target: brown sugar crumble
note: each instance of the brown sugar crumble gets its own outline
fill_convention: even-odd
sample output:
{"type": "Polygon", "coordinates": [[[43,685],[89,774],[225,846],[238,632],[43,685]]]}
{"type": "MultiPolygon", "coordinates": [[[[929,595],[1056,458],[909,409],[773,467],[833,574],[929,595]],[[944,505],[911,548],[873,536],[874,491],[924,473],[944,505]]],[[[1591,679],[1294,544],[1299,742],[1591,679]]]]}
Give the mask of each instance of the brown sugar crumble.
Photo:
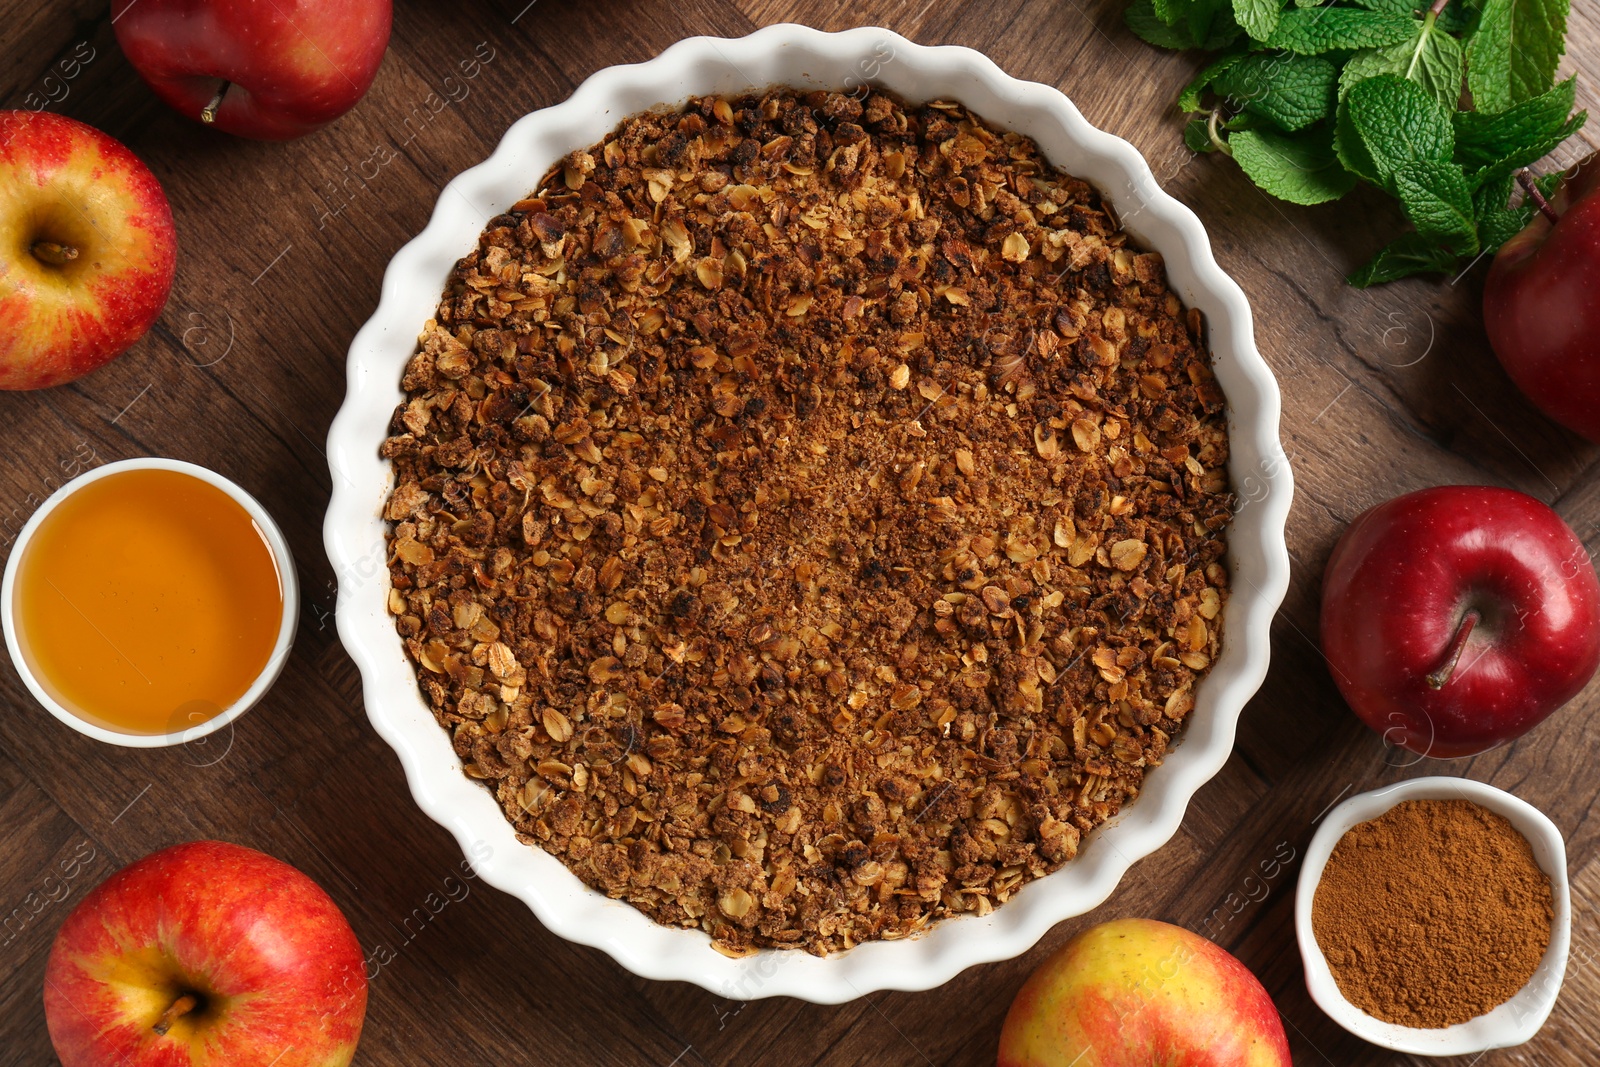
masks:
{"type": "Polygon", "coordinates": [[[600,144],[568,156],[529,197],[493,220],[454,272],[402,380],[407,395],[381,453],[394,462],[389,604],[428,701],[470,774],[492,789],[522,839],[558,857],[586,883],[666,924],[703,928],[728,955],[770,945],[822,953],[908,935],[947,915],[990,912],[1025,884],[1074,858],[1082,835],[1118,812],[1169,748],[1218,649],[1227,575],[1221,561],[1230,509],[1224,403],[1201,342],[1201,319],[1166,288],[1160,256],[1135,249],[1090,185],[1050,167],[1029,139],[992,129],[958,105],[780,90],[630,118],[600,144]]]}

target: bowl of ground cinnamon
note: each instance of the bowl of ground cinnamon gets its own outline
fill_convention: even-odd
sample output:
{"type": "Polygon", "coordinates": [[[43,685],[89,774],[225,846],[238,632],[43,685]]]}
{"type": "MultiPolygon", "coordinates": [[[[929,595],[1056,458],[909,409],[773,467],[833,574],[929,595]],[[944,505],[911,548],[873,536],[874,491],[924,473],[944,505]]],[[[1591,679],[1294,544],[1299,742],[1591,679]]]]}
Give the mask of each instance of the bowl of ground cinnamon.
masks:
{"type": "Polygon", "coordinates": [[[1570,905],[1564,844],[1559,829],[1538,809],[1495,787],[1461,778],[1429,776],[1358,795],[1328,812],[1309,846],[1297,891],[1296,925],[1309,993],[1327,1014],[1351,1033],[1381,1047],[1422,1055],[1458,1055],[1521,1044],[1536,1034],[1553,1008],[1566,967],[1570,937],[1570,905]]]}

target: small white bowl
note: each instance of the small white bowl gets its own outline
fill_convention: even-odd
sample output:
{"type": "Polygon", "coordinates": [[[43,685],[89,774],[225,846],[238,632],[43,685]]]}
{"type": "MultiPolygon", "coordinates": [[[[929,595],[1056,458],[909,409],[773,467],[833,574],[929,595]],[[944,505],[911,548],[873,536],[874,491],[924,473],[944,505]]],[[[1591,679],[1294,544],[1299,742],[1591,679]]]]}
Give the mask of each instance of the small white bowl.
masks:
{"type": "Polygon", "coordinates": [[[276,680],[288,659],[296,629],[299,610],[297,577],[288,543],[274,520],[256,499],[235,483],[204,467],[172,459],[149,457],[112,462],[89,470],[61,486],[40,505],[16,537],[0,586],[0,623],[4,626],[6,645],[16,670],[39,704],[72,729],[103,742],[132,748],[155,748],[194,743],[228,726],[258,702],[276,680]],[[228,708],[195,726],[165,733],[145,734],[118,731],[90,722],[63,705],[44,687],[24,655],[19,641],[16,604],[16,575],[29,542],[46,517],[66,499],[85,486],[106,477],[134,470],[165,470],[189,475],[221,490],[247,511],[265,540],[277,570],[282,596],[283,615],[270,659],[249,688],[228,708]]]}
{"type": "Polygon", "coordinates": [[[564,938],[602,949],[635,975],[695,983],[724,998],[746,1000],[780,995],[833,1004],[883,990],[931,989],[972,965],[1019,956],[1055,924],[1099,906],[1136,861],[1156,851],[1175,834],[1192,795],[1221,769],[1232,751],[1237,718],[1266,675],[1271,625],[1289,583],[1284,533],[1293,480],[1279,437],[1280,398],[1276,381],[1254,344],[1251,310],[1242,289],[1216,264],[1205,230],[1194,213],[1161,190],[1149,166],[1132,145],[1089,124],[1064,94],[1050,86],[1013,79],[979,52],[952,46],[927,47],[878,27],[830,33],[778,24],[739,39],[690,37],[646,63],[611,67],[593,74],[564,102],[524,116],[511,126],[490,158],[457,175],[442,191],[428,226],[390,260],[379,305],[350,346],[346,399],[329,431],[327,454],[334,477],[323,537],[339,586],[336,616],[340,638],[362,674],[366,710],[379,734],[396,750],[419,808],[454,835],[484,881],[525,901],[547,927],[564,938]],[[770,948],[733,960],[715,952],[705,932],[664,926],[586,886],[554,856],[519,841],[492,793],[469,778],[426,701],[386,605],[389,589],[383,508],[392,484],[390,464],[379,456],[418,337],[458,259],[474,248],[486,222],[521,199],[563,154],[592,145],[629,115],[708,94],[737,94],[777,85],[852,91],[869,83],[915,102],[956,99],[992,123],[1031,136],[1052,162],[1096,186],[1138,243],[1163,254],[1171,289],[1205,316],[1215,372],[1229,405],[1230,471],[1240,501],[1228,536],[1231,583],[1221,654],[1200,686],[1182,739],[1122,813],[1089,836],[1078,859],[1026,887],[992,914],[945,919],[922,936],[869,943],[826,957],[770,948]]]}
{"type": "Polygon", "coordinates": [[[1438,776],[1414,779],[1351,797],[1329,812],[1309,844],[1297,887],[1295,923],[1309,994],[1324,1012],[1349,1032],[1374,1045],[1401,1052],[1430,1056],[1465,1055],[1522,1044],[1533,1037],[1549,1017],[1561,988],[1570,948],[1571,907],[1564,841],[1557,826],[1538,809],[1511,794],[1490,785],[1457,777],[1438,776]],[[1355,825],[1376,818],[1403,800],[1457,799],[1470,801],[1504,816],[1530,843],[1535,861],[1550,879],[1554,907],[1551,940],[1537,969],[1521,991],[1491,1012],[1446,1028],[1415,1028],[1382,1021],[1353,1006],[1341,993],[1312,931],[1312,906],[1326,863],[1337,842],[1355,825]]]}

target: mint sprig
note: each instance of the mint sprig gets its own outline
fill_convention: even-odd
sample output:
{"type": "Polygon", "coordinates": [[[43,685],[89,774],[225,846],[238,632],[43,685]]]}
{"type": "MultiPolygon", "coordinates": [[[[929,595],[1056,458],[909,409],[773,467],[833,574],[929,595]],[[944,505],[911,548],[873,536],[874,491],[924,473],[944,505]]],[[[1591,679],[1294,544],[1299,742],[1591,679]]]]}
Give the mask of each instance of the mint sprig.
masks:
{"type": "Polygon", "coordinates": [[[1312,205],[1338,199],[1354,188],[1357,178],[1340,164],[1326,130],[1313,130],[1293,135],[1284,135],[1265,129],[1235,131],[1227,141],[1236,162],[1257,185],[1276,197],[1297,204],[1312,205]]]}
{"type": "Polygon", "coordinates": [[[1479,23],[1468,44],[1468,84],[1479,108],[1495,113],[1541,94],[1550,88],[1563,51],[1569,0],[1483,0],[1479,23]]]}
{"type": "MultiPolygon", "coordinates": [[[[1219,53],[1180,95],[1179,109],[1192,115],[1182,134],[1191,151],[1227,153],[1264,192],[1303,206],[1339,199],[1363,180],[1395,196],[1413,226],[1347,279],[1362,287],[1423,272],[1454,273],[1468,259],[1496,249],[1532,217],[1532,203],[1513,203],[1518,172],[1548,155],[1584,124],[1586,112],[1574,112],[1574,81],[1554,82],[1562,53],[1570,0],[1432,0],[1337,0],[1136,0],[1125,12],[1129,26],[1144,39],[1161,47],[1219,53]]],[[[1555,178],[1548,175],[1539,185],[1547,193],[1555,178]]]]}

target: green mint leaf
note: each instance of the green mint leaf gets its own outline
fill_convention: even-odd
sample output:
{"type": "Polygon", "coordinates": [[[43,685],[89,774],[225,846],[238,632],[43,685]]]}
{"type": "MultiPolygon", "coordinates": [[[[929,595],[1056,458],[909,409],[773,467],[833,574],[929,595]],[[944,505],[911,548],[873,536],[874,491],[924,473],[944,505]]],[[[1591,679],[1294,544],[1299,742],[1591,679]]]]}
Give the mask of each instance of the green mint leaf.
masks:
{"type": "Polygon", "coordinates": [[[1454,163],[1431,160],[1418,160],[1402,164],[1394,173],[1394,187],[1404,209],[1420,235],[1432,241],[1447,245],[1458,255],[1471,256],[1478,252],[1478,240],[1471,192],[1461,167],[1454,163]]]}
{"type": "Polygon", "coordinates": [[[1570,116],[1575,100],[1575,78],[1569,78],[1549,91],[1498,113],[1469,111],[1457,112],[1452,117],[1456,141],[1456,158],[1469,169],[1508,163],[1513,169],[1539,160],[1581,125],[1586,113],[1570,116]]]}
{"type": "Polygon", "coordinates": [[[1264,130],[1239,131],[1230,135],[1229,142],[1235,160],[1252,181],[1272,196],[1297,204],[1310,205],[1338,199],[1354,187],[1357,178],[1341,166],[1332,149],[1327,129],[1314,129],[1293,135],[1286,135],[1264,130]]]}
{"type": "Polygon", "coordinates": [[[1186,21],[1187,11],[1187,0],[1151,0],[1152,9],[1158,19],[1170,26],[1177,27],[1186,21]]]}
{"type": "Polygon", "coordinates": [[[1169,0],[1169,2],[1186,5],[1187,9],[1185,14],[1191,33],[1197,41],[1201,42],[1201,47],[1210,50],[1217,47],[1210,42],[1219,31],[1226,30],[1230,39],[1240,33],[1232,15],[1231,0],[1169,0]]]}
{"type": "Polygon", "coordinates": [[[1481,183],[1474,189],[1472,194],[1475,216],[1481,219],[1495,211],[1506,209],[1516,183],[1509,173],[1481,183]]]}
{"type": "Polygon", "coordinates": [[[1407,233],[1383,249],[1369,262],[1348,276],[1347,282],[1356,288],[1363,288],[1426,272],[1451,273],[1457,265],[1457,257],[1448,250],[1415,233],[1407,233]]]}
{"type": "Polygon", "coordinates": [[[1230,37],[1237,36],[1239,30],[1232,21],[1230,0],[1152,0],[1152,8],[1160,19],[1181,32],[1187,29],[1188,37],[1196,42],[1195,47],[1214,48],[1209,42],[1217,30],[1227,30],[1230,37]]]}
{"type": "MultiPolygon", "coordinates": [[[[1511,174],[1507,173],[1484,183],[1472,194],[1481,248],[1484,253],[1492,253],[1529,223],[1538,209],[1530,198],[1524,197],[1523,202],[1513,208],[1507,204],[1517,184],[1511,174]]],[[[1552,196],[1563,175],[1560,171],[1535,178],[1535,184],[1547,199],[1552,196]]]]}
{"type": "Polygon", "coordinates": [[[1270,120],[1286,132],[1294,132],[1322,119],[1333,117],[1337,103],[1336,91],[1339,69],[1331,60],[1317,56],[1305,56],[1288,53],[1255,53],[1242,57],[1214,77],[1213,87],[1231,109],[1247,111],[1270,120]]]}
{"type": "Polygon", "coordinates": [[[1272,34],[1280,21],[1281,7],[1279,0],[1231,0],[1231,8],[1235,22],[1254,40],[1265,40],[1272,34]]]}
{"type": "MultiPolygon", "coordinates": [[[[1475,26],[1482,0],[1450,0],[1438,17],[1441,28],[1453,33],[1461,33],[1471,29],[1475,26]]],[[[1430,0],[1350,0],[1354,5],[1372,11],[1383,13],[1420,17],[1430,6],[1430,0]]]]}
{"type": "Polygon", "coordinates": [[[1415,24],[1418,30],[1412,39],[1380,48],[1363,50],[1350,58],[1340,74],[1339,93],[1341,99],[1357,82],[1382,74],[1394,74],[1415,82],[1430,92],[1440,105],[1451,111],[1456,108],[1465,76],[1465,48],[1461,41],[1442,30],[1431,15],[1415,24]]]}
{"type": "Polygon", "coordinates": [[[1201,99],[1202,94],[1209,85],[1209,77],[1203,80],[1199,77],[1185,88],[1178,98],[1177,105],[1179,111],[1188,114],[1203,110],[1201,99]]]}
{"type": "Polygon", "coordinates": [[[1195,47],[1209,51],[1214,51],[1235,39],[1241,32],[1232,15],[1232,0],[1153,0],[1159,12],[1163,3],[1188,29],[1190,38],[1196,42],[1195,47]]]}
{"type": "Polygon", "coordinates": [[[1463,41],[1476,31],[1481,12],[1482,0],[1452,0],[1439,15],[1439,27],[1447,32],[1460,35],[1463,41]]]}
{"type": "Polygon", "coordinates": [[[1183,135],[1185,145],[1191,152],[1200,153],[1215,151],[1216,147],[1210,136],[1207,120],[1203,118],[1191,119],[1185,126],[1183,135]]]}
{"type": "Polygon", "coordinates": [[[1391,45],[1414,36],[1416,20],[1410,16],[1338,7],[1320,7],[1284,11],[1274,32],[1263,43],[1268,47],[1308,55],[1338,50],[1353,50],[1391,45]]]}
{"type": "Polygon", "coordinates": [[[1246,58],[1244,52],[1222,57],[1204,67],[1180,95],[1177,106],[1181,112],[1189,113],[1203,110],[1201,96],[1217,77],[1233,65],[1246,58]]]}
{"type": "Polygon", "coordinates": [[[1477,227],[1482,251],[1492,253],[1527,225],[1536,210],[1535,206],[1530,202],[1515,208],[1503,208],[1487,210],[1479,217],[1477,227]]]}
{"type": "Polygon", "coordinates": [[[1240,38],[1243,32],[1232,16],[1228,0],[1193,0],[1194,6],[1191,11],[1191,26],[1202,50],[1214,52],[1227,47],[1240,38]]]}
{"type": "Polygon", "coordinates": [[[1499,112],[1547,92],[1553,86],[1555,72],[1563,51],[1569,0],[1484,0],[1480,22],[1468,45],[1468,84],[1477,110],[1489,113],[1499,112]]]}
{"type": "Polygon", "coordinates": [[[1575,114],[1561,126],[1544,138],[1520,146],[1501,159],[1472,173],[1473,182],[1479,183],[1508,175],[1545,157],[1586,123],[1587,111],[1575,114]]]}
{"type": "Polygon", "coordinates": [[[1137,0],[1125,10],[1125,22],[1136,35],[1156,46],[1175,50],[1200,49],[1211,51],[1225,47],[1239,36],[1241,30],[1233,20],[1228,0],[1137,0]]]}
{"type": "Polygon", "coordinates": [[[1416,161],[1449,162],[1455,145],[1449,114],[1421,85],[1393,74],[1381,74],[1356,83],[1339,105],[1335,143],[1339,158],[1346,168],[1394,193],[1393,173],[1405,164],[1416,161]]]}
{"type": "Polygon", "coordinates": [[[1426,0],[1367,0],[1353,0],[1354,6],[1379,13],[1414,17],[1419,8],[1428,6],[1426,0]]]}
{"type": "Polygon", "coordinates": [[[1150,44],[1166,49],[1183,50],[1198,46],[1186,27],[1180,29],[1170,25],[1156,14],[1151,0],[1136,0],[1125,10],[1125,23],[1133,33],[1150,44]]]}

